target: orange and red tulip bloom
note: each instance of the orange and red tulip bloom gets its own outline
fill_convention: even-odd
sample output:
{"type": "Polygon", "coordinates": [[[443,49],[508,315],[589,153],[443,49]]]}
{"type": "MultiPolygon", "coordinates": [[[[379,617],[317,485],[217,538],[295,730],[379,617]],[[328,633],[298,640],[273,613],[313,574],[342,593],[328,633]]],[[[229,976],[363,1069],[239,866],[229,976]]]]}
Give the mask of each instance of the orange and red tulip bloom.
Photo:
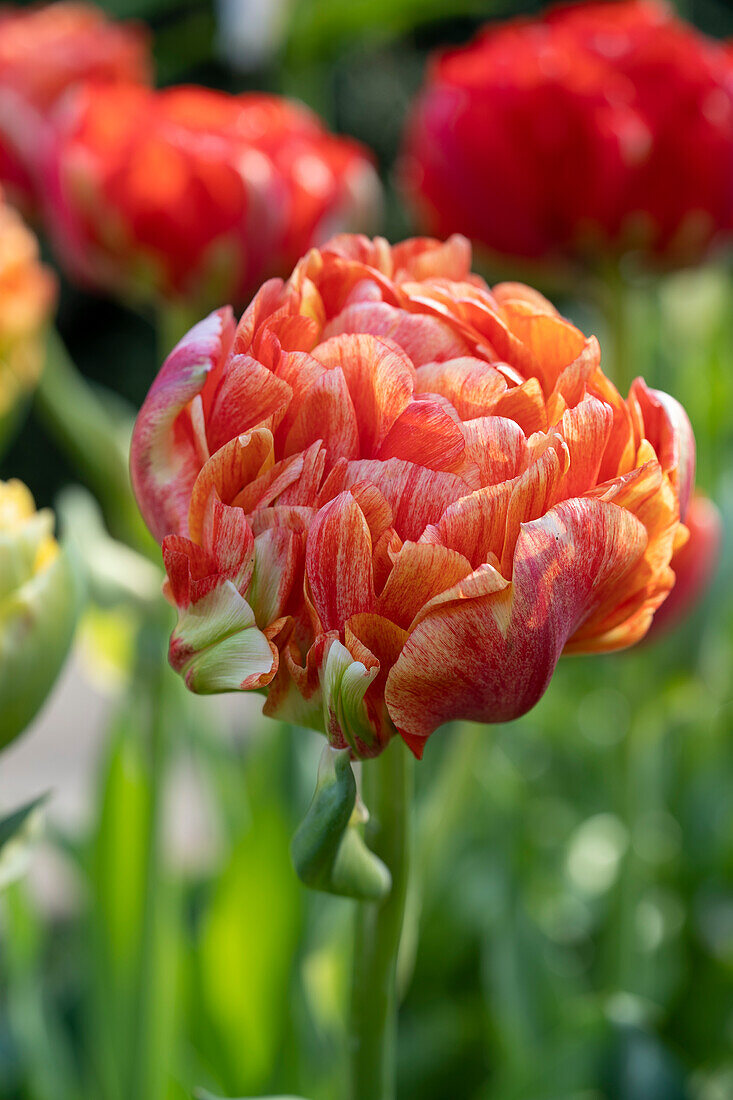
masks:
{"type": "Polygon", "coordinates": [[[661,263],[695,262],[710,246],[733,231],[733,59],[729,48],[681,20],[661,0],[625,0],[615,3],[581,3],[551,8],[536,19],[524,18],[488,25],[471,44],[435,57],[407,128],[403,166],[405,186],[429,231],[442,235],[461,231],[492,253],[547,262],[570,260],[593,266],[632,248],[661,263]]]}
{"type": "Polygon", "coordinates": [[[50,5],[21,8],[4,7],[0,12],[0,178],[16,200],[27,206],[37,205],[39,160],[48,141],[53,110],[65,92],[80,80],[148,82],[151,71],[148,37],[143,26],[113,23],[94,5],[74,0],[61,0],[50,5]]]}
{"type": "Polygon", "coordinates": [[[671,557],[688,536],[683,522],[694,478],[694,441],[687,416],[677,401],[636,379],[626,400],[601,372],[599,344],[568,322],[538,292],[517,283],[489,287],[470,271],[470,248],[464,238],[408,240],[392,248],[381,239],[342,235],[300,260],[289,280],[265,283],[237,325],[229,308],[219,309],[195,327],[170,354],[142,407],[132,441],[132,476],[141,511],[163,547],[169,597],[179,611],[170,660],[194,692],[266,689],[265,712],[325,730],[331,742],[362,756],[376,755],[397,732],[419,756],[430,733],[454,717],[495,723],[517,717],[533,706],[547,688],[560,654],[620,649],[641,639],[674,584],[671,557]]]}
{"type": "Polygon", "coordinates": [[[46,171],[48,221],[66,267],[87,283],[137,299],[161,299],[204,309],[222,300],[245,302],[265,277],[289,272],[300,255],[315,243],[321,243],[337,229],[355,228],[373,220],[380,201],[380,186],[369,154],[356,142],[330,134],[307,107],[262,93],[233,96],[200,87],[178,87],[155,92],[139,86],[87,86],[70,96],[56,120],[54,148],[46,171]]]}

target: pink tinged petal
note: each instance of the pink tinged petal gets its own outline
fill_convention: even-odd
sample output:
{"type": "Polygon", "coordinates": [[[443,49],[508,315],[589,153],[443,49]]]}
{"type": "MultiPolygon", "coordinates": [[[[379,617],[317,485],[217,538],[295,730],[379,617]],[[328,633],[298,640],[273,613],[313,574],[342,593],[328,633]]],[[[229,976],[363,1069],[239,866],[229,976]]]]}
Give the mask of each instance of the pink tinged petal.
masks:
{"type": "MultiPolygon", "coordinates": [[[[597,500],[574,500],[560,503],[545,516],[524,526],[517,542],[512,583],[501,589],[487,570],[483,573],[487,593],[444,604],[421,620],[409,636],[402,653],[387,679],[386,703],[397,729],[419,756],[427,736],[446,721],[459,718],[495,723],[515,719],[535,705],[546,689],[566,641],[641,557],[647,540],[643,526],[625,510],[597,500]]],[[[481,573],[475,583],[481,593],[481,573]]]]}
{"type": "Polygon", "coordinates": [[[298,580],[302,581],[302,572],[305,544],[305,532],[296,532],[284,526],[275,526],[262,531],[254,540],[254,566],[251,582],[247,591],[247,598],[254,611],[258,626],[263,629],[285,615],[290,596],[298,580]]]}
{"type": "Polygon", "coordinates": [[[460,426],[438,401],[422,400],[413,400],[395,421],[382,444],[377,457],[382,460],[393,458],[404,459],[433,470],[461,473],[465,465],[466,455],[466,443],[460,426]]]}
{"type": "Polygon", "coordinates": [[[131,444],[131,472],[133,487],[142,514],[153,535],[160,541],[168,533],[186,533],[188,505],[191,489],[201,466],[201,458],[196,429],[186,408],[204,388],[208,376],[228,353],[233,338],[234,322],[229,307],[214,312],[194,327],[169,355],[151,388],[136,421],[131,444]]]}
{"type": "Polygon", "coordinates": [[[340,367],[345,377],[359,425],[361,454],[371,455],[377,452],[393,423],[409,403],[412,397],[414,368],[402,349],[388,339],[369,335],[347,335],[331,338],[313,349],[313,356],[330,369],[340,367]]]}
{"type": "Polygon", "coordinates": [[[639,378],[632,384],[631,393],[638,402],[642,412],[645,435],[654,448],[664,470],[669,473],[677,491],[680,504],[680,516],[684,520],[694,484],[695,470],[695,439],[689,419],[680,403],[664,392],[648,388],[643,380],[639,378]]]}
{"type": "Polygon", "coordinates": [[[451,587],[471,573],[471,564],[464,556],[443,546],[424,543],[406,542],[398,555],[378,601],[378,610],[380,614],[406,630],[423,607],[438,594],[451,587]]]}
{"type": "Polygon", "coordinates": [[[409,312],[381,301],[377,302],[364,302],[348,306],[326,326],[323,335],[326,339],[342,334],[366,333],[389,338],[402,348],[416,367],[433,360],[450,359],[467,351],[466,342],[448,325],[436,317],[409,312]]]}
{"type": "Polygon", "coordinates": [[[360,661],[354,660],[348,649],[339,640],[334,640],[330,646],[320,674],[323,708],[323,718],[326,734],[330,743],[337,748],[349,747],[357,757],[367,757],[381,750],[374,725],[370,719],[365,699],[368,688],[379,673],[379,662],[368,668],[360,661]]]}
{"type": "Polygon", "coordinates": [[[279,309],[283,301],[284,284],[282,279],[275,278],[264,283],[250,303],[239,321],[234,338],[233,349],[234,354],[246,354],[250,352],[255,333],[265,320],[279,309]]]}
{"type": "Polygon", "coordinates": [[[351,493],[343,492],[316,514],[309,531],[306,552],[306,571],[312,602],[324,631],[339,630],[350,616],[359,612],[373,610],[374,594],[372,571],[372,543],[366,519],[351,493]]]}
{"type": "Polygon", "coordinates": [[[212,399],[207,419],[207,431],[209,446],[213,453],[235,437],[259,426],[264,426],[274,431],[282,418],[291,400],[292,392],[291,387],[255,359],[245,356],[234,356],[230,360],[226,370],[212,399]]]}
{"type": "Polygon", "coordinates": [[[284,452],[286,456],[304,450],[316,440],[322,440],[326,449],[326,462],[329,468],[340,458],[356,458],[359,454],[359,433],[356,416],[344,375],[340,367],[325,371],[298,399],[297,413],[284,441],[284,452]]]}
{"type": "Polygon", "coordinates": [[[191,490],[188,523],[191,538],[198,543],[202,541],[204,520],[211,495],[227,504],[231,504],[246,486],[273,465],[273,441],[271,433],[266,428],[260,428],[232,440],[217,451],[201,470],[191,490]]]}
{"type": "Polygon", "coordinates": [[[486,416],[467,421],[464,425],[467,457],[478,465],[481,486],[495,484],[512,479],[520,474],[527,465],[528,457],[527,441],[523,431],[514,421],[498,416],[486,416]]]}
{"type": "Polygon", "coordinates": [[[467,357],[440,362],[429,362],[417,369],[415,386],[416,392],[441,394],[449,401],[463,420],[484,416],[492,412],[500,398],[507,390],[507,381],[495,367],[480,359],[467,357]]]}
{"type": "Polygon", "coordinates": [[[278,664],[277,650],[257,627],[252,609],[231,581],[224,581],[187,608],[179,609],[178,623],[171,637],[169,656],[171,666],[182,675],[187,687],[195,693],[207,694],[237,690],[248,690],[265,686],[276,673],[278,664]]]}
{"type": "Polygon", "coordinates": [[[570,465],[562,487],[564,497],[580,496],[597,484],[600,469],[613,424],[613,410],[608,405],[589,395],[574,407],[565,411],[559,426],[559,431],[566,443],[570,454],[570,465]]]}
{"type": "Polygon", "coordinates": [[[374,460],[362,460],[347,463],[342,473],[342,488],[348,488],[361,481],[368,481],[377,487],[390,505],[393,515],[393,526],[402,538],[417,541],[428,524],[436,523],[449,504],[470,492],[470,486],[461,478],[451,473],[431,470],[404,460],[393,458],[384,461],[374,460]]]}

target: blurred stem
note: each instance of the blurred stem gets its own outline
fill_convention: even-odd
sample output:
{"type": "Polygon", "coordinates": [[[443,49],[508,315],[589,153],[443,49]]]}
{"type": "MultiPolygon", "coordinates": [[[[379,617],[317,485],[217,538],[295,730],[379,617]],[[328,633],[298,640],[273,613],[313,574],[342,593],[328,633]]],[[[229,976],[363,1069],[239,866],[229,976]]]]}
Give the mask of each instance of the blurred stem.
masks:
{"type": "Polygon", "coordinates": [[[382,754],[362,765],[362,796],[371,816],[367,829],[367,839],[370,849],[386,863],[392,875],[392,890],[381,903],[359,903],[356,913],[351,1016],[350,1064],[351,1068],[351,1100],[394,1100],[397,1017],[396,975],[398,953],[403,923],[407,890],[412,806],[413,762],[409,751],[399,738],[395,738],[382,754]]]}
{"type": "Polygon", "coordinates": [[[636,374],[633,351],[631,314],[632,296],[632,289],[619,266],[609,268],[606,276],[604,300],[606,317],[612,341],[612,368],[610,376],[621,394],[625,397],[636,374]]]}
{"type": "Polygon", "coordinates": [[[203,312],[196,311],[189,306],[178,303],[167,303],[159,306],[156,315],[157,347],[159,367],[175,346],[190,329],[204,316],[203,312]]]}
{"type": "Polygon", "coordinates": [[[127,455],[120,424],[74,364],[58,333],[52,330],[48,339],[46,364],[35,393],[35,405],[39,416],[51,435],[77,468],[102,505],[110,532],[131,546],[158,560],[157,548],[145,528],[134,499],[130,483],[127,455]]]}
{"type": "Polygon", "coordinates": [[[164,870],[162,852],[162,805],[167,760],[164,714],[167,670],[160,656],[165,644],[167,623],[152,620],[143,624],[138,641],[139,690],[147,697],[145,736],[150,800],[145,851],[144,886],[144,902],[133,1006],[132,1033],[132,1052],[129,1065],[130,1081],[127,1095],[145,1100],[155,1097],[156,1061],[158,1054],[155,1048],[158,983],[167,979],[160,973],[159,952],[164,870]]]}

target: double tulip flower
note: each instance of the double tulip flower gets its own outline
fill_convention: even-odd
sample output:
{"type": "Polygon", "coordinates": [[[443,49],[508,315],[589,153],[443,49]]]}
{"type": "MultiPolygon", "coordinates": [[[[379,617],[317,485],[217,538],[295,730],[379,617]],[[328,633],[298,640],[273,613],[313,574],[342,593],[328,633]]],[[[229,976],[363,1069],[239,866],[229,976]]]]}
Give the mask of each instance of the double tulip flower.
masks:
{"type": "Polygon", "coordinates": [[[391,247],[381,239],[345,235],[304,256],[287,281],[271,280],[259,291],[237,325],[229,309],[220,309],[196,326],[170,354],[142,407],[132,441],[132,476],[141,511],[163,548],[168,596],[179,612],[169,658],[193,691],[264,690],[266,712],[324,730],[331,743],[362,757],[377,755],[396,734],[419,756],[430,733],[453,717],[493,722],[516,718],[534,705],[546,689],[560,654],[615,650],[641,640],[675,582],[669,562],[688,536],[684,521],[694,479],[694,442],[688,419],[678,402],[636,380],[625,399],[602,373],[596,338],[587,338],[534,290],[516,283],[489,287],[471,271],[468,242],[416,239],[391,247]]]}

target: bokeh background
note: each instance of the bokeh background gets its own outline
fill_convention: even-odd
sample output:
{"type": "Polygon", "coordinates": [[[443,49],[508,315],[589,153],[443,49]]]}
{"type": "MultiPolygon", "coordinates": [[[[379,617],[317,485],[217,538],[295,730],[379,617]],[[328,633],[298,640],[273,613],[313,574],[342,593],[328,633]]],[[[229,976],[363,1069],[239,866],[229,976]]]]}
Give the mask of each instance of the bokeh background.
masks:
{"type": "MultiPolygon", "coordinates": [[[[731,1100],[733,1078],[733,563],[726,553],[705,603],[676,632],[623,655],[563,660],[548,695],[528,717],[507,727],[453,726],[431,740],[418,774],[416,874],[401,965],[399,1100],[731,1100]]],[[[167,622],[150,626],[132,606],[113,604],[86,612],[72,661],[42,715],[0,764],[0,799],[4,807],[51,788],[44,841],[36,846],[28,877],[3,895],[0,941],[0,1098],[6,1100],[190,1100],[197,1085],[228,1097],[296,1092],[315,1100],[342,1100],[351,903],[305,893],[290,868],[288,842],[309,801],[319,748],[318,736],[263,720],[252,698],[189,699],[162,660],[167,622]],[[164,783],[152,783],[151,728],[166,747],[164,783]],[[151,854],[150,836],[163,829],[163,854],[151,854]]],[[[231,91],[263,89],[305,100],[334,130],[355,136],[375,151],[387,195],[383,232],[393,241],[414,229],[395,186],[394,167],[406,111],[433,48],[467,40],[484,19],[540,10],[543,5],[437,0],[126,0],[104,0],[109,16],[142,18],[152,30],[159,83],[195,82],[231,91]]],[[[637,276],[630,326],[635,372],[677,396],[689,411],[698,441],[698,483],[723,510],[728,548],[733,524],[733,267],[725,255],[713,263],[660,278],[637,276]]],[[[155,330],[144,316],[62,282],[58,327],[79,369],[136,408],[160,365],[155,330]]],[[[31,414],[0,469],[29,483],[39,504],[52,504],[77,475],[31,414]]],[[[678,3],[684,15],[713,36],[733,36],[733,9],[718,0],[678,3]]],[[[558,308],[605,344],[604,320],[591,301],[552,289],[558,308]]]]}

